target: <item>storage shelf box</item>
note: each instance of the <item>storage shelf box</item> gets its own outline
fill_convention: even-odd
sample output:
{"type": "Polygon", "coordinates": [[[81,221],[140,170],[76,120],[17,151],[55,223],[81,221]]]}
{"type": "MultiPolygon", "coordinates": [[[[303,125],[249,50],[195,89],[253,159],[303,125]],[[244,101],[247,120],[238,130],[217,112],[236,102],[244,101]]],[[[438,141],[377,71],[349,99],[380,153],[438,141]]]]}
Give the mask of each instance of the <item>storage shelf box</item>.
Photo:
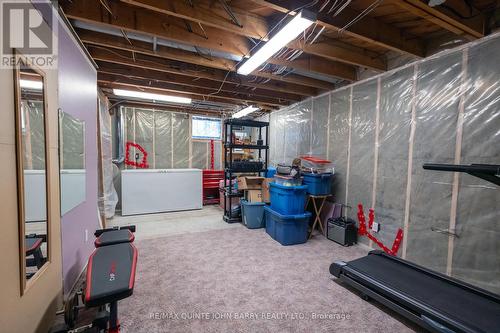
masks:
{"type": "Polygon", "coordinates": [[[270,194],[271,208],[275,211],[281,214],[287,215],[294,214],[299,214],[304,213],[305,209],[306,197],[307,185],[295,186],[285,186],[274,183],[270,183],[270,194]]]}
{"type": "Polygon", "coordinates": [[[241,200],[241,207],[242,211],[243,223],[247,228],[251,229],[264,228],[265,226],[265,218],[264,213],[265,203],[261,202],[249,202],[246,200],[241,200]]]}
{"type": "Polygon", "coordinates": [[[305,212],[301,214],[286,215],[280,214],[267,206],[264,207],[265,215],[266,232],[275,240],[284,245],[293,245],[305,243],[307,241],[309,221],[312,215],[310,212],[305,212]]]}
{"type": "Polygon", "coordinates": [[[333,175],[332,173],[322,173],[318,174],[310,173],[302,173],[303,177],[303,183],[308,186],[307,193],[314,195],[326,195],[330,194],[331,190],[333,175]]]}

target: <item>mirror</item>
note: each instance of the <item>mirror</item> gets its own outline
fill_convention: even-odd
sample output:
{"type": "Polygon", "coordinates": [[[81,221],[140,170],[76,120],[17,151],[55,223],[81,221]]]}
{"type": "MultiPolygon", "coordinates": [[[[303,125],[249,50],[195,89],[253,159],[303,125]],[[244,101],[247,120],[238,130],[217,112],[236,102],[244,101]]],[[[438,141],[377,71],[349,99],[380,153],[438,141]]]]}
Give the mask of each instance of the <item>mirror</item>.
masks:
{"type": "Polygon", "coordinates": [[[81,203],[85,201],[86,193],[85,145],[85,122],[76,118],[71,115],[60,110],[59,113],[59,137],[60,181],[61,211],[62,216],[81,203]]]}
{"type": "Polygon", "coordinates": [[[21,260],[22,289],[23,293],[28,281],[34,278],[48,261],[49,255],[48,238],[48,210],[47,197],[49,180],[48,182],[47,135],[47,110],[45,94],[45,78],[42,72],[36,69],[25,66],[21,61],[20,66],[15,70],[16,88],[16,129],[17,151],[18,181],[18,198],[20,226],[21,260]]]}

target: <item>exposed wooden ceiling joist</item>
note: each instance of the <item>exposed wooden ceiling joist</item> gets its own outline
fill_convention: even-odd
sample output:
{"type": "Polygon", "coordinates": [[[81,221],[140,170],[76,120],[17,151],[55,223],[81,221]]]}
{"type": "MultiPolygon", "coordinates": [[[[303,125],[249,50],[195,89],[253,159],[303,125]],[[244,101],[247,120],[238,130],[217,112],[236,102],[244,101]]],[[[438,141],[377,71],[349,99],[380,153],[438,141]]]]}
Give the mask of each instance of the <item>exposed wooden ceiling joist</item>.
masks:
{"type": "Polygon", "coordinates": [[[219,116],[225,111],[207,109],[205,108],[189,106],[183,107],[182,106],[166,105],[158,103],[139,101],[125,100],[121,97],[113,94],[111,89],[105,89],[104,93],[110,100],[113,104],[118,102],[117,106],[132,107],[136,107],[146,109],[152,109],[164,111],[184,113],[191,114],[202,115],[219,116]]]}
{"type": "Polygon", "coordinates": [[[150,79],[125,77],[125,76],[112,74],[98,73],[98,84],[108,83],[114,85],[118,85],[132,87],[137,87],[160,90],[169,94],[184,95],[193,99],[203,101],[205,100],[219,102],[234,104],[239,104],[244,103],[264,105],[275,107],[285,106],[290,104],[290,102],[273,98],[246,95],[241,93],[232,93],[222,92],[214,93],[213,89],[202,88],[164,82],[155,81],[150,79]]]}
{"type": "MultiPolygon", "coordinates": [[[[388,1],[413,14],[437,25],[442,28],[447,30],[457,35],[460,35],[472,40],[483,37],[484,35],[484,18],[481,14],[469,20],[464,20],[459,18],[451,13],[445,13],[437,7],[431,7],[419,0],[388,0],[388,1]]],[[[458,1],[449,0],[447,4],[449,6],[459,6],[458,1]]]]}
{"type": "MultiPolygon", "coordinates": [[[[157,1],[153,0],[120,0],[136,6],[167,15],[188,20],[199,23],[210,27],[224,30],[230,33],[234,33],[251,38],[262,38],[269,34],[269,29],[264,18],[233,8],[235,14],[241,22],[242,28],[229,21],[223,9],[218,7],[216,2],[211,7],[209,1],[203,0],[197,1],[193,7],[183,0],[157,1]]],[[[364,55],[365,51],[361,48],[357,48],[353,51],[344,47],[340,43],[336,43],[329,48],[325,45],[319,48],[313,48],[313,54],[331,60],[382,71],[386,69],[385,64],[379,59],[373,59],[368,56],[364,55]]],[[[309,53],[309,47],[314,45],[304,45],[303,43],[293,42],[288,45],[288,47],[309,53]]],[[[272,58],[269,63],[274,63],[272,58]]],[[[338,67],[340,64],[332,64],[338,67]]],[[[333,75],[327,73],[322,74],[333,75]]]]}
{"type": "MultiPolygon", "coordinates": [[[[112,48],[136,52],[142,54],[169,59],[225,70],[235,71],[235,62],[230,60],[218,58],[206,58],[188,51],[180,50],[158,45],[156,51],[152,50],[152,45],[146,42],[134,40],[129,43],[123,38],[112,36],[112,38],[107,34],[78,29],[76,30],[81,40],[85,43],[108,48],[112,48]]],[[[293,74],[282,76],[275,75],[268,73],[255,71],[253,75],[296,85],[300,85],[308,87],[317,88],[328,90],[334,89],[334,84],[324,81],[310,78],[293,74]]],[[[290,92],[299,93],[299,92],[290,90],[290,92]]],[[[245,80],[242,76],[241,80],[245,80]]],[[[311,89],[303,89],[306,91],[311,89]]]]}
{"type": "Polygon", "coordinates": [[[257,39],[265,39],[269,29],[268,24],[265,19],[259,16],[237,8],[232,9],[241,26],[236,25],[230,18],[225,10],[219,3],[214,1],[200,0],[193,2],[193,8],[186,0],[171,0],[167,1],[147,0],[122,0],[120,1],[154,11],[203,24],[215,28],[220,29],[246,37],[257,39]]]}
{"type": "Polygon", "coordinates": [[[171,83],[184,85],[192,87],[211,89],[215,92],[219,91],[223,92],[232,93],[245,94],[257,97],[265,97],[293,102],[300,101],[303,97],[295,94],[274,92],[258,88],[253,88],[240,86],[227,82],[220,82],[197,77],[198,78],[172,73],[168,73],[149,69],[133,67],[132,66],[102,62],[98,62],[99,68],[99,73],[111,74],[131,78],[149,79],[161,82],[171,83]]]}
{"type": "Polygon", "coordinates": [[[145,34],[162,38],[178,43],[196,46],[235,55],[244,55],[249,53],[249,40],[244,37],[229,33],[223,30],[206,27],[202,30],[196,25],[191,25],[193,32],[189,32],[187,28],[184,20],[178,18],[170,17],[166,20],[166,16],[153,11],[143,9],[120,2],[113,1],[107,2],[112,15],[102,6],[99,0],[86,0],[84,1],[67,1],[61,2],[64,11],[68,18],[80,20],[89,23],[104,26],[118,28],[126,31],[145,34]]]}
{"type": "MultiPolygon", "coordinates": [[[[98,80],[99,86],[104,90],[122,89],[127,90],[157,94],[166,94],[174,96],[185,97],[191,98],[193,100],[201,103],[206,102],[210,102],[217,103],[221,104],[221,109],[228,110],[226,109],[232,108],[237,109],[245,107],[248,104],[243,101],[239,101],[237,104],[229,102],[228,100],[210,96],[206,96],[202,98],[198,95],[185,93],[181,94],[160,88],[155,87],[151,87],[147,85],[143,86],[135,84],[111,82],[106,78],[101,79],[103,80],[98,80]]],[[[265,104],[257,103],[253,104],[256,105],[263,110],[276,110],[276,107],[265,104]]]]}
{"type": "Polygon", "coordinates": [[[219,82],[226,82],[247,87],[253,87],[267,90],[274,94],[287,93],[304,97],[317,95],[319,93],[315,89],[308,87],[277,81],[260,82],[253,77],[245,77],[237,76],[232,73],[226,76],[227,72],[221,70],[198,66],[192,64],[179,62],[166,59],[137,54],[133,58],[131,53],[127,51],[98,48],[89,45],[89,51],[94,60],[142,68],[162,72],[183,75],[188,77],[209,79],[219,82]]]}
{"type": "MultiPolygon", "coordinates": [[[[322,12],[317,15],[317,23],[331,30],[337,31],[342,30],[341,34],[361,40],[371,44],[401,53],[410,54],[419,57],[425,57],[425,49],[422,41],[405,35],[403,31],[374,18],[366,16],[359,22],[353,24],[346,29],[342,29],[360,14],[347,6],[341,13],[336,16],[322,12]]],[[[291,14],[295,14],[294,10],[308,3],[307,1],[287,0],[251,0],[255,3],[264,5],[265,4],[278,11],[286,13],[292,11],[291,14]]]]}
{"type": "MultiPolygon", "coordinates": [[[[246,38],[226,31],[209,27],[204,27],[202,32],[198,34],[188,31],[183,20],[176,17],[169,16],[149,10],[134,6],[130,6],[122,3],[110,2],[110,9],[113,15],[99,5],[99,1],[95,0],[89,0],[70,3],[64,2],[64,9],[66,14],[69,18],[76,19],[89,23],[104,26],[121,29],[127,31],[159,37],[178,43],[200,47],[212,50],[224,52],[228,54],[239,56],[249,55],[250,51],[249,45],[250,41],[246,38]]],[[[343,79],[343,71],[335,72],[332,68],[321,69],[321,74],[337,77],[343,79]]],[[[198,26],[192,25],[193,30],[198,26]]],[[[294,66],[292,61],[289,66],[294,66]]]]}

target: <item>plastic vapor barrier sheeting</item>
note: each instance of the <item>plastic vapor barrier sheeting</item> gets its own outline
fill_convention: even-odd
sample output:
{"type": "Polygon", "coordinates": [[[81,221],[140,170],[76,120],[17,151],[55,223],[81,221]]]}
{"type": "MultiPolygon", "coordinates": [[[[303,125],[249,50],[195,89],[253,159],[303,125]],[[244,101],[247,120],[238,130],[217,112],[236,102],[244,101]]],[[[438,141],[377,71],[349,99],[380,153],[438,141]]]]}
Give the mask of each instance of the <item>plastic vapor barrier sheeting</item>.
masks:
{"type": "Polygon", "coordinates": [[[100,115],[99,119],[100,123],[101,141],[102,165],[103,183],[103,189],[102,193],[99,193],[99,209],[103,210],[106,218],[111,218],[115,215],[115,211],[118,200],[118,195],[114,186],[113,177],[112,150],[112,142],[111,117],[109,113],[109,107],[107,102],[103,99],[99,98],[99,109],[100,115]]]}
{"type": "Polygon", "coordinates": [[[23,100],[21,103],[21,108],[23,115],[23,141],[27,143],[24,148],[24,169],[29,170],[45,170],[46,167],[45,162],[45,141],[44,112],[42,102],[38,101],[29,101],[23,100]]]}
{"type": "MultiPolygon", "coordinates": [[[[363,203],[366,215],[370,206],[375,209],[376,221],[382,228],[374,235],[390,248],[398,228],[404,229],[404,240],[398,255],[416,263],[452,276],[496,293],[500,293],[500,191],[499,187],[468,174],[422,170],[423,163],[480,164],[500,164],[500,67],[497,62],[500,51],[500,35],[497,34],[403,67],[282,109],[270,114],[270,164],[285,163],[290,164],[293,159],[307,153],[334,161],[336,174],[332,186],[333,197],[336,202],[349,204],[347,214],[356,220],[357,204],[363,203]]],[[[366,240],[360,241],[366,244],[374,246],[366,240]]]]}
{"type": "MultiPolygon", "coordinates": [[[[211,147],[210,140],[197,140],[191,139],[191,119],[188,114],[129,107],[122,107],[125,120],[125,142],[139,145],[146,151],[148,168],[155,169],[197,168],[206,169],[211,169],[211,147]]],[[[221,140],[214,140],[214,169],[220,169],[222,164],[221,159],[221,140]]],[[[130,145],[129,150],[129,161],[141,163],[143,155],[137,147],[130,145]],[[135,161],[136,153],[138,153],[139,159],[135,161]]],[[[124,168],[136,168],[133,166],[124,164],[124,168]]]]}

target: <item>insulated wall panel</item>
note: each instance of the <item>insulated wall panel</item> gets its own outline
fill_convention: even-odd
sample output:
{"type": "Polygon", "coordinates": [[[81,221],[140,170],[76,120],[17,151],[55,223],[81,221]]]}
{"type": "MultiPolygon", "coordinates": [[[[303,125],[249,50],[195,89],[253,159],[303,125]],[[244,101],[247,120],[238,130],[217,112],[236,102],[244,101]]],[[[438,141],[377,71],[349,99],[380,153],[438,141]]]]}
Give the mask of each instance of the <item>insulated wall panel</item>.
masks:
{"type": "Polygon", "coordinates": [[[446,173],[423,170],[422,165],[426,163],[454,163],[456,131],[460,97],[460,87],[462,79],[462,58],[461,53],[455,53],[444,57],[434,58],[417,66],[416,107],[416,115],[415,132],[413,144],[411,179],[410,206],[407,236],[407,259],[424,266],[444,273],[446,269],[448,252],[448,236],[446,232],[449,228],[452,191],[453,173],[446,173]]]}
{"type": "MultiPolygon", "coordinates": [[[[492,291],[500,294],[500,225],[499,221],[500,203],[500,191],[499,187],[475,177],[461,173],[458,198],[456,230],[460,237],[454,239],[453,259],[451,272],[453,276],[492,291]]],[[[500,38],[486,40],[468,49],[467,64],[468,79],[464,113],[463,132],[461,152],[461,163],[468,164],[473,163],[500,164],[500,85],[498,80],[500,76],[500,68],[498,63],[500,51],[500,38]]]]}
{"type": "Polygon", "coordinates": [[[407,180],[408,154],[412,105],[413,81],[414,68],[410,67],[393,73],[382,78],[381,85],[379,125],[377,190],[375,204],[376,219],[381,225],[381,231],[377,236],[383,243],[391,245],[395,237],[398,228],[403,228],[407,180]]]}
{"type": "MultiPolygon", "coordinates": [[[[377,80],[373,80],[353,87],[352,98],[351,131],[351,140],[349,158],[349,182],[347,198],[347,204],[353,208],[349,212],[350,218],[356,218],[357,206],[360,202],[365,207],[365,211],[372,207],[372,202],[374,162],[376,127],[377,97],[377,80]]],[[[359,241],[368,243],[367,238],[363,238],[359,241]]]]}
{"type": "Polygon", "coordinates": [[[155,168],[161,169],[172,168],[172,114],[168,112],[154,112],[155,120],[155,168]]]}
{"type": "Polygon", "coordinates": [[[342,89],[331,94],[330,106],[329,135],[329,144],[328,159],[334,163],[336,174],[332,183],[332,193],[336,202],[345,203],[346,199],[347,162],[348,157],[349,135],[350,97],[350,89],[342,89]]]}
{"type": "Polygon", "coordinates": [[[189,167],[189,161],[190,131],[190,119],[188,115],[184,114],[172,113],[172,120],[173,140],[174,138],[173,147],[173,168],[185,168],[189,167]]]}
{"type": "MultiPolygon", "coordinates": [[[[148,164],[152,166],[154,163],[153,159],[154,159],[153,139],[154,133],[154,116],[152,111],[148,110],[139,109],[135,109],[135,143],[140,145],[147,153],[147,160],[148,164]]],[[[140,162],[141,156],[138,162],[140,162]]]]}
{"type": "Polygon", "coordinates": [[[330,96],[327,94],[313,99],[312,105],[311,138],[310,142],[311,146],[310,151],[313,156],[317,156],[322,158],[326,158],[327,152],[327,143],[328,133],[329,101],[330,96]]]}
{"type": "Polygon", "coordinates": [[[193,141],[192,144],[192,153],[193,151],[192,166],[193,168],[204,169],[208,169],[209,167],[209,151],[208,153],[209,147],[209,142],[205,141],[193,141]]]}

